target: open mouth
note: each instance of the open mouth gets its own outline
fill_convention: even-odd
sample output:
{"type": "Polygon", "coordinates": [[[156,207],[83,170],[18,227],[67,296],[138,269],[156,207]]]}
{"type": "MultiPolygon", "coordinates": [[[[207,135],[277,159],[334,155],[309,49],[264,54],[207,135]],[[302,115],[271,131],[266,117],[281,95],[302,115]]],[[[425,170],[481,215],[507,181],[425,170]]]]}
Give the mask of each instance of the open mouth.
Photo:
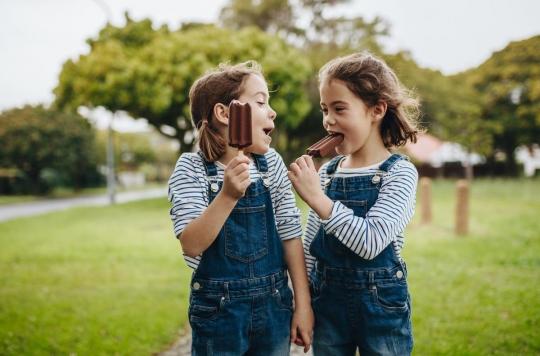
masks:
{"type": "Polygon", "coordinates": [[[273,130],[273,128],[264,128],[263,131],[265,134],[265,135],[269,136],[270,134],[273,130]]]}

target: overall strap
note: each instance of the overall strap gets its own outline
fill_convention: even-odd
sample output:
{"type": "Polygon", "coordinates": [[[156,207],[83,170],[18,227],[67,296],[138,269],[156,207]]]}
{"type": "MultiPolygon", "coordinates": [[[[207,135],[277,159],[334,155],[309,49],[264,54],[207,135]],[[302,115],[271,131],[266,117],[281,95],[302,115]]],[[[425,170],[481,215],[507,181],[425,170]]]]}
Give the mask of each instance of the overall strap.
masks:
{"type": "Polygon", "coordinates": [[[340,155],[334,157],[329,163],[326,169],[326,172],[328,176],[330,176],[334,174],[338,167],[339,163],[344,156],[340,155]]]}
{"type": "Polygon", "coordinates": [[[399,154],[394,153],[386,160],[380,165],[379,170],[383,171],[384,172],[388,172],[395,163],[402,159],[409,160],[407,156],[399,154]]]}
{"type": "Polygon", "coordinates": [[[263,155],[253,154],[252,152],[252,157],[254,158],[257,168],[260,173],[267,173],[268,171],[268,164],[265,156],[263,155]]]}
{"type": "Polygon", "coordinates": [[[200,150],[198,153],[202,159],[204,164],[205,170],[208,177],[218,176],[217,175],[217,168],[215,163],[210,161],[207,161],[204,155],[200,150]]]}

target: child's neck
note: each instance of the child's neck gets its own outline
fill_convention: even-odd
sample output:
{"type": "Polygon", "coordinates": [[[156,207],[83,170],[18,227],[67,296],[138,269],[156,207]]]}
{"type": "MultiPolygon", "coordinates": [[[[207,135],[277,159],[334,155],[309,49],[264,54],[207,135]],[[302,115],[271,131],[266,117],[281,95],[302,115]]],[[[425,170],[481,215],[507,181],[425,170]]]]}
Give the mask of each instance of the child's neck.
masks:
{"type": "Polygon", "coordinates": [[[347,155],[345,159],[340,166],[343,168],[360,168],[370,166],[386,160],[391,154],[387,148],[383,146],[381,147],[369,147],[365,146],[357,151],[347,155]]]}
{"type": "MultiPolygon", "coordinates": [[[[218,159],[219,162],[225,166],[227,166],[231,160],[238,156],[239,149],[238,151],[238,149],[227,146],[225,153],[218,159]]],[[[246,152],[243,153],[250,158],[250,154],[246,152]]]]}

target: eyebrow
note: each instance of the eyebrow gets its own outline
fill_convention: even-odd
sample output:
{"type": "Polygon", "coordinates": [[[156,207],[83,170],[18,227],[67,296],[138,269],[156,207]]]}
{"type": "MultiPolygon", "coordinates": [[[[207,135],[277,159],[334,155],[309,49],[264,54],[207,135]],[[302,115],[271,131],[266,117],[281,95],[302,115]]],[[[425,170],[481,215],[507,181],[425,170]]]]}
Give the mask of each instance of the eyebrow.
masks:
{"type": "MultiPolygon", "coordinates": [[[[338,100],[332,102],[328,105],[330,106],[339,104],[343,104],[347,105],[348,103],[344,101],[338,100]]],[[[321,107],[323,105],[327,106],[326,105],[326,104],[322,102],[320,102],[321,107]]]]}

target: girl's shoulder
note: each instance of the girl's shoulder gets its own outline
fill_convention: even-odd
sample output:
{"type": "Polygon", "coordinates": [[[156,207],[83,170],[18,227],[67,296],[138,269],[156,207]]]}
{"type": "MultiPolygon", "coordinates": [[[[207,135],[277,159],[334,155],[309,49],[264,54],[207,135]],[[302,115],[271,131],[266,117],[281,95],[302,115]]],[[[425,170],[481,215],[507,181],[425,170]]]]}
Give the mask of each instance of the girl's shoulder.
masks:
{"type": "Polygon", "coordinates": [[[409,172],[417,174],[417,170],[415,165],[405,156],[403,156],[403,158],[397,161],[392,165],[388,171],[388,173],[392,174],[409,172]]]}
{"type": "Polygon", "coordinates": [[[181,154],[178,161],[186,161],[190,162],[203,164],[203,160],[201,156],[198,152],[185,152],[181,154]]]}
{"type": "Polygon", "coordinates": [[[184,175],[189,176],[195,178],[204,177],[205,168],[204,167],[204,162],[200,154],[192,152],[183,152],[177,161],[174,169],[173,176],[184,175]]]}
{"type": "Polygon", "coordinates": [[[418,172],[414,164],[410,160],[406,159],[400,159],[393,164],[388,170],[387,174],[387,178],[393,180],[409,180],[418,181],[418,172]]]}

